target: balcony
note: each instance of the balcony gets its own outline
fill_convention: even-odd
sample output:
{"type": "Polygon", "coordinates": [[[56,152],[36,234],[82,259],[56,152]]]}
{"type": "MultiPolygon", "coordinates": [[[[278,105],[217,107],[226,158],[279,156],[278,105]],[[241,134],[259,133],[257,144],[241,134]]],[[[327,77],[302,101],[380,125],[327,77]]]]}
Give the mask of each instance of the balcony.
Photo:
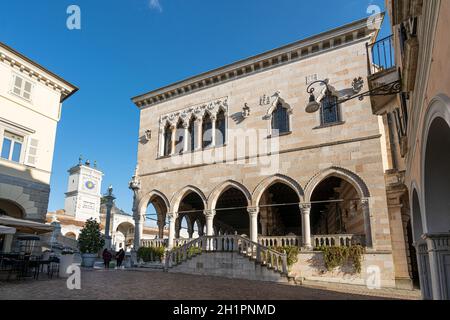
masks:
{"type": "Polygon", "coordinates": [[[393,36],[391,35],[372,44],[367,44],[368,70],[368,84],[371,92],[372,112],[375,114],[379,115],[384,114],[386,106],[396,99],[396,94],[400,92],[401,86],[400,78],[395,61],[393,42],[393,36]]]}

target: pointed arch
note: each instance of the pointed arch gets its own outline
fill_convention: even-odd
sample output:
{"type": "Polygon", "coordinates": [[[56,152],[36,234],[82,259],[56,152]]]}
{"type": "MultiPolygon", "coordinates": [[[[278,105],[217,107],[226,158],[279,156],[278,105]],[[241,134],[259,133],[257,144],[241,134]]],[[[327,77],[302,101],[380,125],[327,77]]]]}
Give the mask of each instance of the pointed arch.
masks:
{"type": "Polygon", "coordinates": [[[185,196],[192,192],[192,193],[196,193],[201,199],[203,203],[204,208],[207,208],[207,199],[203,192],[198,188],[194,186],[190,185],[188,185],[176,193],[175,194],[172,198],[170,204],[171,202],[171,211],[174,212],[178,212],[180,205],[181,202],[185,196]]]}
{"type": "Polygon", "coordinates": [[[152,191],[145,195],[140,201],[138,206],[139,210],[140,213],[145,212],[150,202],[151,202],[156,198],[160,198],[164,204],[166,208],[166,212],[169,211],[170,207],[170,203],[165,195],[161,192],[157,190],[152,190],[152,191]]]}
{"type": "Polygon", "coordinates": [[[347,169],[335,166],[333,166],[319,172],[310,179],[305,188],[305,202],[310,202],[312,193],[318,184],[324,180],[332,176],[340,178],[346,181],[352,185],[356,190],[360,198],[369,198],[370,194],[369,190],[366,184],[360,176],[353,172],[347,169]]]}
{"type": "Polygon", "coordinates": [[[208,198],[208,202],[209,206],[208,209],[215,209],[218,200],[220,196],[221,195],[229,189],[234,188],[242,192],[244,195],[247,201],[249,207],[251,204],[251,194],[245,186],[238,182],[233,180],[228,180],[216,187],[210,194],[208,198]]]}
{"type": "Polygon", "coordinates": [[[299,183],[298,183],[293,179],[285,175],[280,174],[276,174],[265,179],[259,183],[253,192],[252,200],[253,198],[252,206],[258,206],[261,198],[265,191],[273,185],[277,183],[281,183],[286,185],[292,188],[296,193],[301,202],[303,202],[304,196],[304,192],[302,188],[299,183]]]}

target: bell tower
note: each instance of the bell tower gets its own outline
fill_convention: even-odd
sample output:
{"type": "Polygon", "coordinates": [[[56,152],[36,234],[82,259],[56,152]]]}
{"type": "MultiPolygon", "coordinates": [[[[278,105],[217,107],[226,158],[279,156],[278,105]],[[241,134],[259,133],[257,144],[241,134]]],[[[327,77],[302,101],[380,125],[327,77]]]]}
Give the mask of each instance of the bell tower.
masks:
{"type": "Polygon", "coordinates": [[[100,222],[101,185],[102,181],[103,173],[97,169],[96,162],[92,168],[89,159],[83,164],[80,156],[79,164],[69,169],[69,175],[67,192],[65,194],[65,208],[66,214],[73,216],[76,220],[85,221],[91,218],[93,218],[100,222]]]}

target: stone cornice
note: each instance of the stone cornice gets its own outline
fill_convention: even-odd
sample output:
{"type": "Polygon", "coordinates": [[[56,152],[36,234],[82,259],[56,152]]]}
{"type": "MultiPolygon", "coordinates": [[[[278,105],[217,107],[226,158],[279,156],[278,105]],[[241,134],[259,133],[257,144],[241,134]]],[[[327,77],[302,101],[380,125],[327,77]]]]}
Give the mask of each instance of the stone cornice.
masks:
{"type": "Polygon", "coordinates": [[[17,72],[23,73],[32,79],[41,83],[60,93],[61,97],[60,101],[62,102],[78,91],[78,88],[45,68],[5,44],[0,41],[0,62],[7,64],[17,72]]]}
{"type": "MultiPolygon", "coordinates": [[[[352,44],[362,41],[375,41],[378,34],[378,30],[370,30],[368,26],[368,20],[365,18],[338,28],[287,45],[204,73],[175,83],[133,98],[131,99],[136,105],[140,109],[152,106],[166,101],[229,81],[241,78],[294,62],[302,60],[352,44]]],[[[382,14],[380,19],[384,19],[384,14],[382,14]]]]}

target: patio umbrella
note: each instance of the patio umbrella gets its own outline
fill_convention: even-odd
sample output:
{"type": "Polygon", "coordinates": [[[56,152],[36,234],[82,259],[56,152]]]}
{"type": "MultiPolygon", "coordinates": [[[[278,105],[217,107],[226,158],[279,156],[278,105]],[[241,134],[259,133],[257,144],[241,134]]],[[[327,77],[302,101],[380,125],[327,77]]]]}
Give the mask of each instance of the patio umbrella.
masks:
{"type": "Polygon", "coordinates": [[[5,225],[0,225],[0,234],[14,234],[16,233],[16,229],[11,227],[3,226],[5,225]]]}
{"type": "Polygon", "coordinates": [[[0,215],[0,225],[16,228],[17,232],[33,234],[43,234],[48,233],[53,231],[53,226],[42,223],[31,221],[29,220],[19,219],[3,215],[0,215]]]}

